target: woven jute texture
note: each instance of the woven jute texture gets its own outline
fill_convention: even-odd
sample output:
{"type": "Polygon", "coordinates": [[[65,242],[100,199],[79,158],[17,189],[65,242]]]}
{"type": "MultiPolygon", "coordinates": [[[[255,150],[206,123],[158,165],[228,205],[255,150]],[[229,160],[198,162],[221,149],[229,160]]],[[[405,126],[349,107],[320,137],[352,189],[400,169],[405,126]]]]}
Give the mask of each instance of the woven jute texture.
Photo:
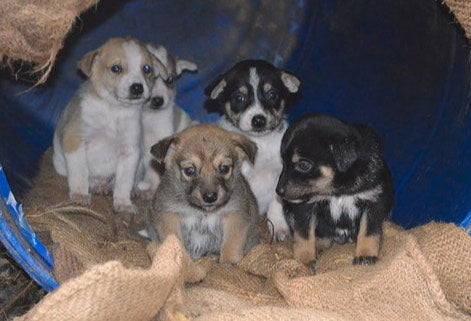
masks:
{"type": "Polygon", "coordinates": [[[43,0],[39,1],[25,0],[2,0],[0,7],[0,62],[5,58],[12,61],[20,60],[26,62],[32,62],[35,66],[34,72],[42,71],[43,75],[39,80],[40,83],[45,81],[53,65],[58,52],[62,48],[64,39],[74,23],[76,18],[79,14],[99,1],[100,0],[43,0]]]}
{"type": "Polygon", "coordinates": [[[465,31],[467,38],[471,39],[471,0],[442,0],[449,8],[465,31]]]}
{"type": "MultiPolygon", "coordinates": [[[[471,238],[462,230],[451,224],[432,223],[407,231],[387,222],[378,263],[373,266],[352,266],[354,244],[335,245],[318,256],[315,272],[294,260],[290,243],[270,244],[265,229],[262,243],[251,250],[237,266],[217,264],[217,258],[208,257],[192,262],[178,240],[172,236],[161,245],[134,237],[128,218],[122,218],[111,212],[111,197],[93,196],[91,208],[79,208],[63,202],[67,199],[67,183],[52,170],[50,150],[44,158],[36,186],[25,199],[25,212],[32,226],[43,235],[50,235],[49,246],[54,253],[56,277],[61,285],[57,290],[49,294],[20,320],[228,320],[471,320],[471,238]]],[[[138,204],[142,215],[146,204],[138,204]]]]}

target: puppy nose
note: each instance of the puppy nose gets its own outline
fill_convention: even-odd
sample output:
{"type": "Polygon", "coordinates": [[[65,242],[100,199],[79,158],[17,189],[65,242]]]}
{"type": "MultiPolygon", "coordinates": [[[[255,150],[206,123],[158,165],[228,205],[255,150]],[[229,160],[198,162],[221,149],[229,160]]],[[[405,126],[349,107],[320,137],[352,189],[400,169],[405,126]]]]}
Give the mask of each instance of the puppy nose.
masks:
{"type": "Polygon", "coordinates": [[[265,127],[266,123],[266,117],[262,115],[257,115],[252,118],[252,124],[253,128],[260,129],[264,127],[265,127]]]}
{"type": "Polygon", "coordinates": [[[153,109],[157,109],[161,107],[163,105],[164,101],[163,97],[158,96],[151,98],[151,106],[153,109]]]}
{"type": "Polygon", "coordinates": [[[207,203],[214,203],[217,199],[217,193],[215,192],[207,192],[203,194],[203,200],[207,203]]]}
{"type": "Polygon", "coordinates": [[[286,191],[285,187],[279,184],[278,184],[276,188],[276,193],[280,196],[284,196],[286,191]]]}
{"type": "Polygon", "coordinates": [[[142,84],[140,83],[133,83],[130,87],[130,92],[132,96],[139,96],[143,94],[144,90],[144,88],[142,84]]]}

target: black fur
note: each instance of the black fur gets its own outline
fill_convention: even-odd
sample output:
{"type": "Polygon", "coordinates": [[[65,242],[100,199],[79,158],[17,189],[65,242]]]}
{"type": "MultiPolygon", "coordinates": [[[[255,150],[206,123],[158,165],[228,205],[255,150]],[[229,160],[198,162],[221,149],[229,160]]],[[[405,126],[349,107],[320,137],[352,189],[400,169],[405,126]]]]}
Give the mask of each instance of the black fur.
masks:
{"type": "Polygon", "coordinates": [[[291,92],[284,84],[282,80],[282,74],[290,75],[300,86],[299,80],[291,73],[277,68],[266,61],[262,60],[244,60],[236,64],[229,70],[225,73],[218,76],[205,88],[204,93],[208,98],[204,106],[208,112],[215,112],[226,116],[237,128],[237,122],[236,118],[254,105],[256,91],[262,107],[266,113],[283,115],[283,110],[291,106],[298,90],[291,92]],[[253,88],[250,83],[250,68],[256,68],[257,74],[260,80],[258,88],[253,88]],[[271,85],[275,94],[275,98],[270,99],[262,86],[267,83],[271,85]],[[215,97],[211,97],[212,92],[222,81],[225,81],[226,84],[221,92],[215,97]],[[244,99],[242,102],[237,101],[237,95],[242,93],[238,90],[244,86],[247,88],[248,93],[243,93],[244,99]],[[228,115],[225,110],[226,103],[230,103],[231,115],[228,115]]]}
{"type": "MultiPolygon", "coordinates": [[[[383,146],[377,134],[365,125],[351,125],[329,116],[311,113],[290,125],[282,140],[281,151],[283,162],[283,171],[278,182],[277,193],[283,198],[285,215],[292,232],[296,231],[307,240],[309,222],[314,219],[317,223],[315,232],[317,237],[331,239],[340,244],[350,241],[356,242],[363,213],[367,213],[367,235],[382,235],[382,224],[390,215],[394,201],[394,194],[392,177],[383,155],[383,146]],[[351,200],[352,207],[340,207],[339,214],[336,221],[332,215],[331,200],[351,200]],[[320,167],[332,168],[333,177],[330,184],[318,189],[315,183],[324,178],[320,167]],[[293,162],[293,154],[298,158],[311,164],[313,168],[303,173],[293,162]],[[352,220],[349,212],[350,208],[358,213],[352,220]],[[374,197],[367,197],[363,195],[372,195],[370,191],[374,191],[374,197]],[[357,198],[347,198],[353,195],[357,198]]],[[[361,257],[354,259],[354,264],[373,264],[377,258],[361,257]]]]}

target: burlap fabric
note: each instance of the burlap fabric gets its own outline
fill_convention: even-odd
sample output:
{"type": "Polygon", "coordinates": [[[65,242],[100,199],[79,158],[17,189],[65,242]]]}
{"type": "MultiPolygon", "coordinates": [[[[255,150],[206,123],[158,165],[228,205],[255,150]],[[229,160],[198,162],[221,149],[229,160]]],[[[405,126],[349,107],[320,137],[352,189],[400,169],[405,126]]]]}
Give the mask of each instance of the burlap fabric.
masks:
{"type": "Polygon", "coordinates": [[[59,177],[53,172],[48,151],[35,188],[27,197],[25,210],[29,221],[37,231],[49,231],[56,267],[55,273],[62,286],[48,295],[26,315],[17,320],[140,320],[188,320],[415,320],[471,320],[471,239],[462,230],[451,224],[431,223],[407,232],[389,223],[385,225],[384,239],[379,262],[373,267],[352,266],[354,244],[336,245],[319,256],[315,273],[293,259],[290,243],[269,244],[266,230],[263,243],[253,249],[237,266],[219,265],[214,258],[204,258],[193,264],[176,238],[169,239],[160,246],[135,238],[129,228],[128,218],[113,217],[110,197],[93,197],[92,210],[65,205],[50,207],[44,205],[68,199],[65,179],[59,177]],[[119,226],[114,229],[110,227],[113,223],[119,226]]]}
{"type": "Polygon", "coordinates": [[[449,8],[456,18],[458,22],[463,28],[468,39],[471,39],[471,0],[442,0],[449,8]]]}
{"type": "Polygon", "coordinates": [[[35,66],[33,72],[41,71],[43,76],[39,78],[38,84],[45,81],[53,65],[58,52],[62,48],[64,39],[74,23],[79,14],[100,0],[42,0],[38,1],[26,0],[2,0],[0,7],[0,62],[7,58],[12,61],[20,60],[26,62],[32,62],[35,66]]]}
{"type": "Polygon", "coordinates": [[[432,223],[407,233],[387,224],[384,242],[379,261],[376,266],[362,267],[351,265],[353,245],[335,246],[320,256],[315,275],[292,259],[289,249],[284,245],[262,244],[253,249],[236,267],[220,265],[208,257],[193,264],[176,238],[170,236],[154,253],[153,263],[149,269],[127,269],[118,262],[111,262],[93,267],[80,276],[64,283],[56,291],[49,294],[26,315],[15,320],[186,320],[190,319],[201,320],[470,320],[471,258],[470,252],[471,240],[464,232],[452,225],[432,223]]]}

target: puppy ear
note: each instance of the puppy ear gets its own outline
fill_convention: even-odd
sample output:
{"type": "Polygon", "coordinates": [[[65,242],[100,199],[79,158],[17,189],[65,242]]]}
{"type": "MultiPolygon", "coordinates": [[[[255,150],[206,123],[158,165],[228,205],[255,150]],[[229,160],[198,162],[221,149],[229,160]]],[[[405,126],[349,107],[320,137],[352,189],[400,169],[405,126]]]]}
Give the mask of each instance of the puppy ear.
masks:
{"type": "Polygon", "coordinates": [[[224,89],[227,84],[225,80],[225,75],[223,74],[219,75],[216,79],[211,82],[211,84],[206,87],[204,91],[204,94],[211,99],[217,99],[219,95],[223,92],[224,89]]]}
{"type": "Polygon", "coordinates": [[[153,156],[159,165],[167,164],[171,159],[174,153],[175,152],[174,147],[178,142],[178,137],[174,136],[170,136],[166,138],[161,140],[157,143],[152,146],[150,151],[153,156]]]}
{"type": "Polygon", "coordinates": [[[232,139],[237,150],[239,155],[239,159],[247,159],[251,162],[250,163],[254,164],[258,148],[256,144],[241,134],[233,133],[232,135],[232,139]]]}
{"type": "Polygon", "coordinates": [[[329,147],[332,153],[335,162],[337,167],[340,172],[346,172],[353,164],[357,160],[359,156],[358,151],[358,144],[356,139],[352,136],[348,136],[336,144],[330,144],[329,147]]]}
{"type": "Polygon", "coordinates": [[[298,92],[301,82],[297,77],[290,73],[285,71],[281,71],[281,79],[284,85],[289,91],[289,92],[294,93],[298,92]]]}
{"type": "Polygon", "coordinates": [[[78,68],[88,77],[90,77],[94,60],[99,52],[99,50],[95,50],[89,52],[84,55],[82,59],[78,62],[78,68]]]}
{"type": "Polygon", "coordinates": [[[151,44],[146,44],[146,48],[152,55],[154,59],[153,60],[153,66],[155,70],[159,72],[157,73],[159,74],[155,73],[155,77],[161,75],[163,79],[167,79],[168,77],[168,73],[167,69],[162,62],[165,58],[167,54],[165,47],[161,46],[155,46],[151,44]]]}
{"type": "Polygon", "coordinates": [[[180,75],[185,70],[193,72],[198,70],[198,66],[194,63],[190,61],[177,59],[176,64],[176,71],[177,75],[180,75]]]}

